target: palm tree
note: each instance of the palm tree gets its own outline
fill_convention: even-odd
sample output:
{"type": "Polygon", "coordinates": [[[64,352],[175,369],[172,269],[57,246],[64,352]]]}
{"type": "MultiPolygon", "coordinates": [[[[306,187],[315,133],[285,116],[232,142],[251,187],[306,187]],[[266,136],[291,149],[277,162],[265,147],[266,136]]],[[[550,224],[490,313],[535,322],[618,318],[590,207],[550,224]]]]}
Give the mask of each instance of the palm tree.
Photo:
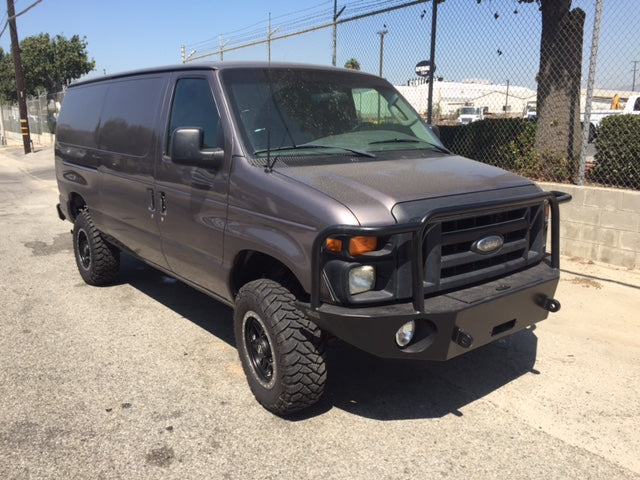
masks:
{"type": "Polygon", "coordinates": [[[352,57],[345,63],[344,67],[348,69],[359,70],[361,69],[360,64],[356,59],[352,57]]]}

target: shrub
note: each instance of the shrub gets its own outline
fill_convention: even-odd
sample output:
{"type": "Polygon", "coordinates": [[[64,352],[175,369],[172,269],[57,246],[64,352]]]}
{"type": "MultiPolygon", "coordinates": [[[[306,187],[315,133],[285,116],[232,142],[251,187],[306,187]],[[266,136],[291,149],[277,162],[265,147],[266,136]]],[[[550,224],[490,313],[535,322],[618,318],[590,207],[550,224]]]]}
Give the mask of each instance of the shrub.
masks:
{"type": "Polygon", "coordinates": [[[526,177],[540,181],[571,181],[571,163],[568,159],[545,153],[541,154],[534,150],[536,131],[536,123],[530,120],[513,118],[503,118],[501,119],[489,119],[477,122],[464,126],[448,127],[444,126],[440,128],[441,137],[444,144],[454,153],[505,169],[526,177]]]}
{"type": "Polygon", "coordinates": [[[616,115],[604,118],[599,126],[596,144],[595,166],[588,173],[588,180],[607,185],[640,190],[640,115],[616,115]]]}

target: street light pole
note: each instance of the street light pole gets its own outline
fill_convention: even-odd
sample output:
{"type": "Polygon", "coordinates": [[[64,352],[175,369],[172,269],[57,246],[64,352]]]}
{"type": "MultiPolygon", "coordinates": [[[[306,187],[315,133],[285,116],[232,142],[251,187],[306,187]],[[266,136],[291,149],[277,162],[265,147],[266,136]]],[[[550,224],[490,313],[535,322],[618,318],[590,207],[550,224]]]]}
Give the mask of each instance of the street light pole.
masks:
{"type": "Polygon", "coordinates": [[[380,44],[379,65],[379,76],[382,77],[383,71],[383,59],[384,41],[384,37],[388,32],[389,31],[385,29],[383,30],[377,32],[377,33],[380,37],[380,44]]]}

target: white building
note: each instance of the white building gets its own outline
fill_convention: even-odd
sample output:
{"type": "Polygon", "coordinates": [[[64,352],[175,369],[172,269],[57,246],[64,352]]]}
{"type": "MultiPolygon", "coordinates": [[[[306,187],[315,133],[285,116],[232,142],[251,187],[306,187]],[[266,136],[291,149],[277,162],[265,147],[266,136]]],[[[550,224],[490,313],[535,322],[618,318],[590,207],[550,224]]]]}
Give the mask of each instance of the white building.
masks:
{"type": "MultiPolygon", "coordinates": [[[[510,85],[498,85],[487,82],[482,83],[438,81],[434,83],[433,94],[434,111],[441,117],[452,117],[457,115],[459,109],[464,106],[486,107],[491,114],[502,114],[506,112],[510,116],[522,116],[526,110],[527,104],[535,103],[537,93],[529,88],[510,85]]],[[[412,86],[397,86],[398,90],[402,93],[419,113],[426,113],[428,102],[428,83],[412,86]]]]}
{"type": "MultiPolygon", "coordinates": [[[[536,100],[536,91],[525,87],[493,84],[488,81],[475,80],[468,82],[457,82],[435,81],[433,91],[433,109],[435,118],[455,118],[461,106],[487,107],[490,114],[523,117],[528,107],[535,106],[536,100]]],[[[426,115],[428,102],[428,82],[423,84],[396,87],[418,112],[426,115]]],[[[617,93],[623,106],[628,97],[638,92],[619,91],[594,89],[593,96],[592,109],[609,109],[613,98],[617,93]]],[[[586,89],[581,89],[581,111],[584,111],[586,89]]]]}

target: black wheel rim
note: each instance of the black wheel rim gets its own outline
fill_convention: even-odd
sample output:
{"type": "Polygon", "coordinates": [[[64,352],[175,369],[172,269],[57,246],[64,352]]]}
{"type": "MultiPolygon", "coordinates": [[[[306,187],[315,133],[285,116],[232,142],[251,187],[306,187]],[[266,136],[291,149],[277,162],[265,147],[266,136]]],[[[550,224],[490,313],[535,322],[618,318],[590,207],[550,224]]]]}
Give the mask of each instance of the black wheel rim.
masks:
{"type": "Polygon", "coordinates": [[[82,229],[78,234],[77,241],[77,245],[78,255],[80,262],[84,269],[89,269],[91,262],[91,252],[89,242],[85,232],[82,229]]]}
{"type": "Polygon", "coordinates": [[[255,316],[248,316],[245,321],[244,334],[248,357],[254,371],[262,383],[268,384],[272,381],[274,374],[273,352],[270,341],[262,324],[255,316]]]}

